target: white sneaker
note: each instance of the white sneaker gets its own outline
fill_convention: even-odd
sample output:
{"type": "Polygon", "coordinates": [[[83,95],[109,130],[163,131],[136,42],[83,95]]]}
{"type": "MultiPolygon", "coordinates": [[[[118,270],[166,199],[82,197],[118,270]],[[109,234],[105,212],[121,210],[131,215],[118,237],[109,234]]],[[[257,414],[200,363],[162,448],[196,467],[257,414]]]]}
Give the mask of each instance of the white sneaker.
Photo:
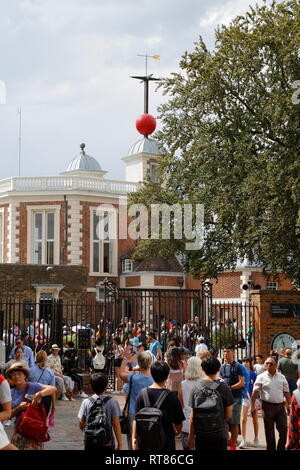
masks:
{"type": "Polygon", "coordinates": [[[239,448],[242,449],[248,446],[246,446],[246,441],[243,439],[242,439],[239,445],[239,448]]]}
{"type": "Polygon", "coordinates": [[[88,395],[86,393],[82,392],[83,393],[79,393],[79,397],[82,398],[88,398],[88,395]]]}
{"type": "Polygon", "coordinates": [[[259,446],[259,442],[258,437],[256,437],[254,438],[253,447],[258,447],[259,446]]]}
{"type": "Polygon", "coordinates": [[[69,401],[75,402],[76,400],[76,398],[75,400],[72,396],[69,401]]]}
{"type": "Polygon", "coordinates": [[[69,400],[64,394],[61,399],[61,401],[69,401],[69,400]]]}

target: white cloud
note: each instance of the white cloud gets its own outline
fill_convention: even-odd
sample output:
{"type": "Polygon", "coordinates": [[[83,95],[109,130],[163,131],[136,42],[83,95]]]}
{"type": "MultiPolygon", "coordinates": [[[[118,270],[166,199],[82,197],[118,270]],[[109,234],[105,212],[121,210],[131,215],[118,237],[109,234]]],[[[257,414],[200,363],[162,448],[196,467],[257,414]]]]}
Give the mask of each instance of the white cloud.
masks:
{"type": "Polygon", "coordinates": [[[199,25],[204,28],[213,27],[222,24],[227,25],[238,15],[246,13],[249,8],[249,5],[253,5],[257,4],[260,5],[265,2],[262,0],[256,0],[254,3],[249,0],[230,0],[226,2],[223,2],[221,6],[220,5],[212,7],[207,11],[203,19],[200,20],[199,25]]]}

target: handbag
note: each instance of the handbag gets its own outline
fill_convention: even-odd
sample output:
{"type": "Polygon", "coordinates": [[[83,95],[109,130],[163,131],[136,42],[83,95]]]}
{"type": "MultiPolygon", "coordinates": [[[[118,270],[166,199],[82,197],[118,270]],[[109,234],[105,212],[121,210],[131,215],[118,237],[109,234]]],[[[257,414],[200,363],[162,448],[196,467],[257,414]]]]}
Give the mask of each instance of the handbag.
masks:
{"type": "MultiPolygon", "coordinates": [[[[48,433],[48,428],[46,422],[47,417],[45,408],[43,404],[39,403],[36,407],[30,404],[26,409],[20,416],[17,422],[16,428],[16,432],[28,439],[40,442],[46,442],[50,440],[50,437],[48,433]]],[[[27,382],[26,386],[22,401],[24,400],[29,388],[29,384],[27,382]]]]}
{"type": "Polygon", "coordinates": [[[129,385],[129,392],[126,401],[123,411],[121,418],[120,416],[120,421],[121,433],[124,434],[130,434],[131,429],[130,425],[130,421],[128,415],[128,414],[130,399],[132,384],[132,379],[133,375],[131,375],[129,385]]]}

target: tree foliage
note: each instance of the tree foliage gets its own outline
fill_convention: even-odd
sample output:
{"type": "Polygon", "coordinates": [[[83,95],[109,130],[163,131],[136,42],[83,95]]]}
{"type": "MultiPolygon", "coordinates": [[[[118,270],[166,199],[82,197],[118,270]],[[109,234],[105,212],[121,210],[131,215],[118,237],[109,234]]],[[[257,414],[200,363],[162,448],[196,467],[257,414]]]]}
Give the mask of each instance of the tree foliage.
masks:
{"type": "Polygon", "coordinates": [[[251,8],[246,15],[235,18],[228,27],[222,26],[215,33],[215,48],[210,52],[200,37],[193,50],[183,55],[180,64],[180,73],[175,73],[161,83],[163,93],[168,95],[169,101],[158,108],[163,130],[156,134],[163,150],[159,164],[160,186],[148,183],[137,193],[132,195],[133,202],[153,203],[158,202],[178,202],[203,203],[205,208],[205,242],[200,250],[187,252],[182,240],[147,240],[138,245],[137,256],[153,256],[158,253],[169,255],[179,253],[184,255],[186,271],[197,276],[216,277],[218,272],[236,267],[237,261],[245,258],[275,272],[286,272],[288,277],[300,283],[300,238],[299,183],[300,105],[293,103],[294,82],[300,79],[300,5],[297,0],[251,8]]]}

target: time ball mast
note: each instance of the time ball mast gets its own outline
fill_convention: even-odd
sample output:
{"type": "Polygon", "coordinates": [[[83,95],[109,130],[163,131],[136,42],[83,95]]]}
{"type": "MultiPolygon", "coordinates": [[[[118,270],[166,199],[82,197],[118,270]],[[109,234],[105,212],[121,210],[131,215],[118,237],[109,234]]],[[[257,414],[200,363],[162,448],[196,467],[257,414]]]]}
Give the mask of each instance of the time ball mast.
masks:
{"type": "Polygon", "coordinates": [[[154,132],[156,128],[156,119],[152,115],[148,113],[149,103],[149,81],[160,81],[160,78],[154,78],[152,73],[151,75],[139,76],[132,76],[131,78],[137,79],[144,83],[144,114],[138,117],[136,121],[136,128],[140,134],[144,135],[146,138],[154,132]]]}

